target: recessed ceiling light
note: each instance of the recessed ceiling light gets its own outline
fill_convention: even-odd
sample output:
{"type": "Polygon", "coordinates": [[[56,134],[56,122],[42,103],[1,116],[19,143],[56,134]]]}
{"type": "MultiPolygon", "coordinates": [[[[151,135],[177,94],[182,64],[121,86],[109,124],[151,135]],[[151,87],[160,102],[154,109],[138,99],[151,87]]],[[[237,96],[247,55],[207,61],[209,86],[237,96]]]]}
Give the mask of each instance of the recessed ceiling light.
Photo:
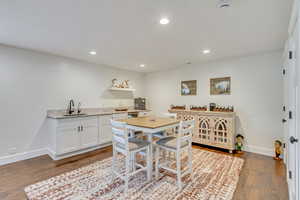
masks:
{"type": "Polygon", "coordinates": [[[164,25],[169,24],[170,20],[167,18],[161,18],[160,20],[160,24],[164,25]]]}
{"type": "Polygon", "coordinates": [[[145,64],[140,64],[140,67],[143,68],[145,67],[145,64]]]}
{"type": "Polygon", "coordinates": [[[209,54],[211,51],[209,49],[205,49],[204,51],[203,49],[203,54],[209,54]]]}
{"type": "Polygon", "coordinates": [[[90,51],[89,54],[92,55],[96,55],[97,54],[96,51],[90,51]]]}

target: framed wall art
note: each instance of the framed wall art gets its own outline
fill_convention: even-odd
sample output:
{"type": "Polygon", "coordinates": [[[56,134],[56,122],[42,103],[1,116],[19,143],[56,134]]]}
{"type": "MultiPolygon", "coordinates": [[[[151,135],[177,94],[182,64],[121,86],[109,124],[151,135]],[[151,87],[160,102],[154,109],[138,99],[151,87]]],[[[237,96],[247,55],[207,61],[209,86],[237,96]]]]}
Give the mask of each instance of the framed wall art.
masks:
{"type": "Polygon", "coordinates": [[[214,78],[210,79],[210,95],[230,95],[231,93],[231,77],[223,77],[221,78],[214,78]]]}
{"type": "Polygon", "coordinates": [[[191,80],[187,81],[181,81],[181,94],[182,96],[197,95],[197,80],[191,80]]]}

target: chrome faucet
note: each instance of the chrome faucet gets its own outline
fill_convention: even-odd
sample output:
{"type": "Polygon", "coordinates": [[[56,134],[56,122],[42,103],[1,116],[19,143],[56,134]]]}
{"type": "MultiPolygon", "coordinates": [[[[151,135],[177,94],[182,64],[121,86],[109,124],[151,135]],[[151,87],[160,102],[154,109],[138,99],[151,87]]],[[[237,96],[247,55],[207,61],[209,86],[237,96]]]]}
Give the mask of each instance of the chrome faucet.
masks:
{"type": "Polygon", "coordinates": [[[77,114],[80,114],[82,110],[81,109],[81,102],[79,102],[77,108],[77,114]]]}
{"type": "Polygon", "coordinates": [[[68,115],[69,113],[71,115],[74,111],[74,102],[72,98],[69,102],[67,113],[68,111],[68,115]]]}

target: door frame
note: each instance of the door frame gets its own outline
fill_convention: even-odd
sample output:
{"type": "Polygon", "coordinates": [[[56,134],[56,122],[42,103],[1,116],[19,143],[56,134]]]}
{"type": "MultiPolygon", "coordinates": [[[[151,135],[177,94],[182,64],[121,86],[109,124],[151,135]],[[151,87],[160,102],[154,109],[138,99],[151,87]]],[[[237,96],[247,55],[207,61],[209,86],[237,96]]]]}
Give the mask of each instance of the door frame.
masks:
{"type": "MultiPolygon", "coordinates": [[[[297,139],[300,139],[300,80],[300,54],[299,50],[300,44],[300,32],[299,27],[300,29],[299,20],[299,6],[300,4],[298,0],[295,0],[294,4],[292,16],[290,21],[289,32],[289,40],[287,41],[284,53],[284,68],[287,68],[294,64],[295,75],[295,79],[294,83],[295,89],[294,91],[295,95],[295,102],[294,107],[292,111],[295,125],[295,129],[294,134],[297,139]],[[289,51],[292,51],[293,60],[289,60],[289,51]]],[[[296,154],[291,158],[291,155],[289,155],[289,149],[287,148],[287,154],[285,157],[285,161],[287,165],[287,180],[289,188],[289,195],[291,200],[300,200],[300,190],[299,192],[300,182],[300,151],[299,142],[294,144],[293,148],[296,151],[292,153],[296,154]],[[290,168],[289,163],[289,159],[296,159],[295,160],[295,170],[292,175],[294,178],[295,183],[291,182],[289,178],[289,170],[290,168]],[[295,199],[293,199],[292,194],[292,185],[290,184],[295,184],[295,199]]],[[[288,145],[286,146],[289,147],[291,142],[289,141],[290,133],[288,129],[288,135],[285,135],[285,141],[288,145]]],[[[291,86],[289,80],[286,80],[289,86],[291,86]]],[[[284,117],[287,117],[287,111],[284,117]]],[[[286,93],[283,94],[286,95],[286,93]]]]}
{"type": "MultiPolygon", "coordinates": [[[[294,29],[297,30],[296,34],[297,32],[296,38],[297,36],[296,44],[295,44],[297,50],[295,54],[295,63],[296,81],[295,79],[296,85],[296,130],[295,137],[299,140],[300,140],[300,30],[299,17],[298,15],[295,25],[294,29]]],[[[298,142],[294,144],[295,146],[296,156],[295,154],[296,164],[295,176],[296,182],[296,192],[295,190],[296,196],[296,200],[300,200],[300,141],[298,141],[298,142]]],[[[297,12],[299,16],[300,13],[298,12],[297,12]]],[[[299,7],[299,3],[298,6],[296,7],[299,7]]]]}
{"type": "MultiPolygon", "coordinates": [[[[289,196],[291,200],[296,200],[297,192],[297,174],[296,169],[297,161],[296,159],[297,151],[294,145],[289,142],[289,139],[291,136],[296,137],[297,129],[297,97],[296,76],[297,76],[296,72],[297,64],[294,53],[297,47],[296,40],[297,42],[297,37],[294,33],[298,32],[293,32],[290,36],[289,40],[287,42],[287,50],[284,55],[285,55],[285,61],[284,63],[285,65],[284,85],[285,86],[284,91],[284,98],[284,103],[286,107],[286,111],[284,113],[284,117],[288,122],[284,125],[286,149],[287,153],[287,157],[286,161],[287,169],[286,174],[289,192],[289,196]]],[[[298,31],[295,28],[294,31],[298,31]]]]}

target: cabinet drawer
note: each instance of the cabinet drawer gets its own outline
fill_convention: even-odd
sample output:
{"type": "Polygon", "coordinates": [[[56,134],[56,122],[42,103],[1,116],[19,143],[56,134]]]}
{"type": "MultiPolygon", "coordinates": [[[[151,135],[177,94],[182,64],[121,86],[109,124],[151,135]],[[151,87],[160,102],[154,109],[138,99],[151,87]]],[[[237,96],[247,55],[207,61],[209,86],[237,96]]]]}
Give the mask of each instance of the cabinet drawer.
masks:
{"type": "Polygon", "coordinates": [[[58,128],[63,127],[67,128],[68,127],[75,127],[79,126],[81,120],[79,119],[81,118],[69,118],[67,119],[59,119],[57,123],[57,126],[58,128]]]}
{"type": "Polygon", "coordinates": [[[98,126],[98,117],[84,117],[86,118],[82,118],[81,122],[81,126],[82,125],[85,127],[89,127],[98,126]]]}
{"type": "Polygon", "coordinates": [[[99,119],[100,126],[106,125],[110,125],[110,120],[112,119],[112,115],[102,115],[104,116],[100,116],[99,119]]]}

